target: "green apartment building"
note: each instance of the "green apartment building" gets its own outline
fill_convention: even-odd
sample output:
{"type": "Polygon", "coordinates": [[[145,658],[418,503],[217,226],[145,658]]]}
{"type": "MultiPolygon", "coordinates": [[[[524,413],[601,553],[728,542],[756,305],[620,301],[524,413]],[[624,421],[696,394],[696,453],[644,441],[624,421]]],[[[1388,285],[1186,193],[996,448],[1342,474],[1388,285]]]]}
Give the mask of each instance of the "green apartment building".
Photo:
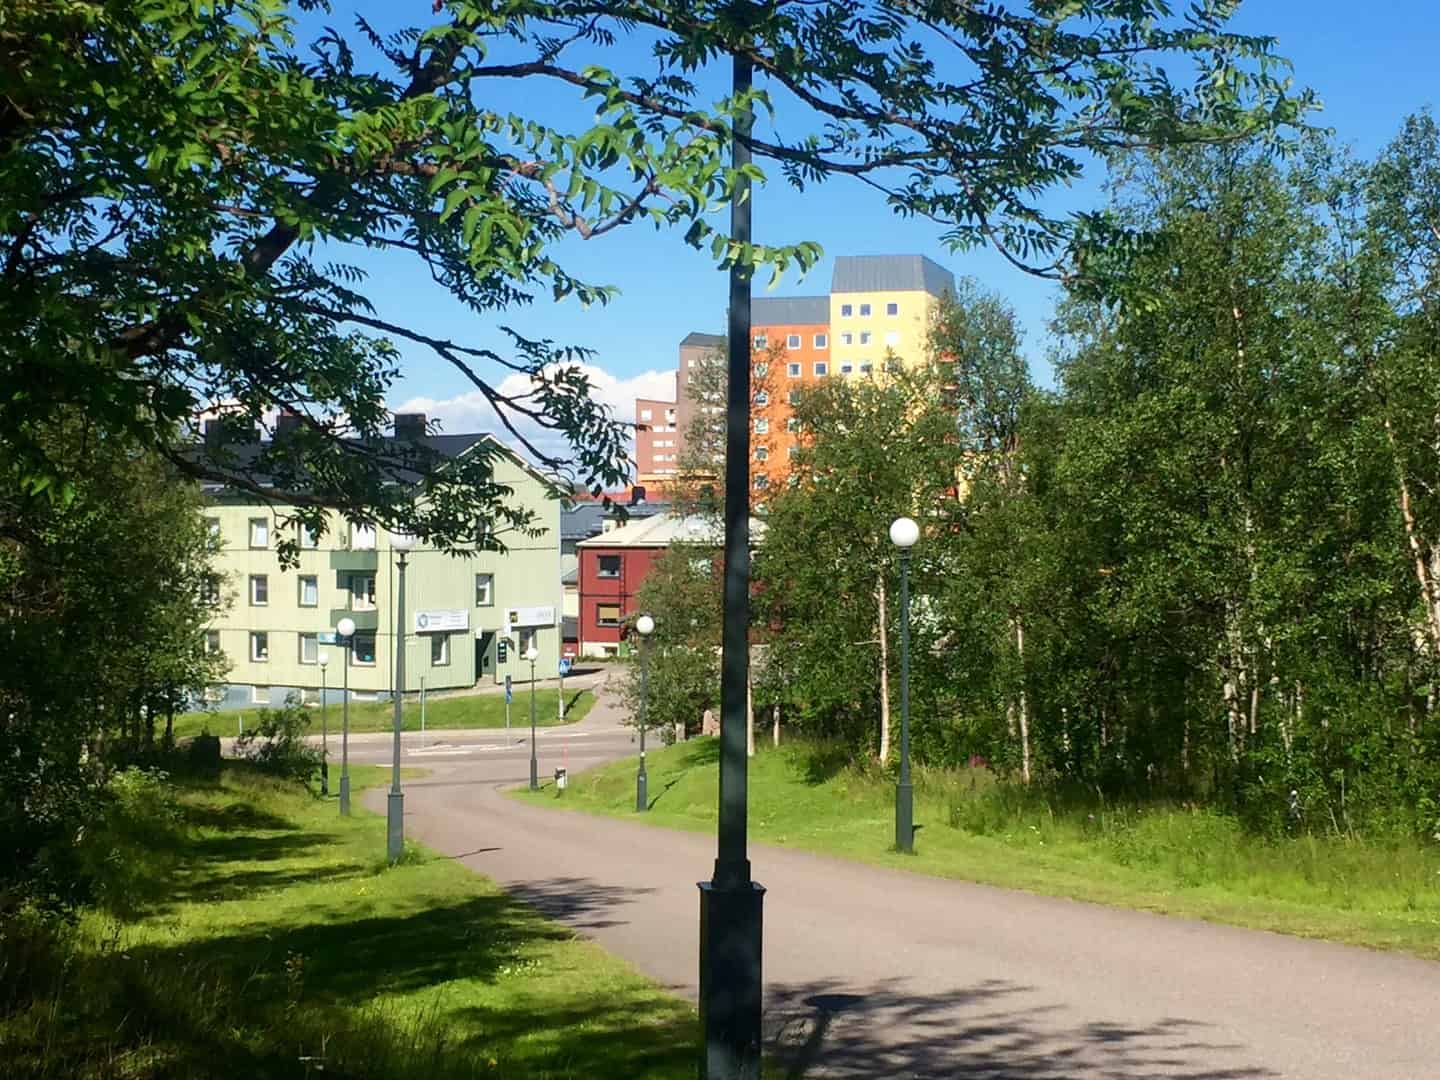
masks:
{"type": "MultiPolygon", "coordinates": [[[[542,477],[508,450],[496,460],[496,478],[513,489],[513,501],[533,513],[537,536],[507,536],[505,552],[477,551],[467,556],[443,554],[419,544],[407,554],[405,612],[396,612],[397,554],[386,531],[335,516],[323,537],[300,536],[299,566],[282,569],[276,552],[281,530],[298,528],[287,521],[287,510],[230,489],[210,489],[207,521],[220,542],[220,590],[230,601],[207,630],[207,647],[224,652],[231,663],[227,684],[213,689],[210,702],[221,709],[283,703],[292,691],[308,702],[319,701],[322,685],[321,653],[328,654],[323,678],[328,700],[339,701],[345,681],[357,701],[389,697],[394,688],[396,625],[405,626],[405,692],[466,688],[481,682],[528,681],[531,667],[522,657],[533,640],[539,654],[534,673],[542,679],[556,674],[561,648],[560,502],[542,477]],[[350,649],[335,641],[336,623],[348,616],[357,627],[350,649]]],[[[454,458],[495,438],[481,434],[424,436],[431,446],[454,458]]]]}

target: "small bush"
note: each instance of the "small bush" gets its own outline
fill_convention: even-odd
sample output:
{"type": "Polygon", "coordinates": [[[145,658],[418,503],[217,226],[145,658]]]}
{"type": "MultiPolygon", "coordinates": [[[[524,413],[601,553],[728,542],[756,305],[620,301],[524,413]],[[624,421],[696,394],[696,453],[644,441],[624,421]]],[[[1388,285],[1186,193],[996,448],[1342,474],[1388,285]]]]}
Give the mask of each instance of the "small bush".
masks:
{"type": "Polygon", "coordinates": [[[317,773],[321,759],[321,751],[306,744],[310,718],[296,694],[291,694],[281,709],[261,709],[257,724],[236,740],[236,751],[261,771],[284,778],[307,781],[317,773]]]}

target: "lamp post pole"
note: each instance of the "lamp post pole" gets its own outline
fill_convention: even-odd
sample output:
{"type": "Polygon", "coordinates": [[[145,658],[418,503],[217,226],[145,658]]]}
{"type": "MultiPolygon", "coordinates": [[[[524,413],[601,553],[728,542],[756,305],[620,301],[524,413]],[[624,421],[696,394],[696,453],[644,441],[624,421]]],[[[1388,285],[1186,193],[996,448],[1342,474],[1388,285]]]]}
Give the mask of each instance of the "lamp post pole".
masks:
{"type": "Polygon", "coordinates": [[[342,697],[342,757],[339,796],[339,809],[341,816],[350,817],[350,781],[348,767],[348,718],[350,701],[348,691],[348,675],[353,647],[353,636],[356,630],[356,625],[353,619],[347,617],[340,619],[336,627],[337,637],[342,646],[344,662],[342,697]]]}
{"type": "Polygon", "coordinates": [[[326,698],[327,689],[326,675],[329,659],[328,653],[321,652],[317,658],[319,664],[322,681],[320,703],[322,718],[322,751],[321,774],[321,796],[329,795],[328,778],[328,722],[326,698]]]}
{"type": "Polygon", "coordinates": [[[392,781],[387,800],[387,858],[391,866],[398,862],[403,852],[404,835],[403,806],[404,799],[400,781],[402,744],[403,698],[405,683],[405,639],[404,630],[405,574],[408,552],[415,540],[407,534],[396,532],[391,535],[391,544],[397,553],[397,591],[395,615],[395,684],[393,694],[393,714],[394,722],[392,764],[392,781]]]}
{"type": "Polygon", "coordinates": [[[525,653],[525,658],[530,662],[531,680],[530,707],[530,725],[531,729],[530,742],[530,762],[529,785],[530,790],[534,791],[538,790],[538,769],[536,753],[536,705],[535,666],[538,655],[538,651],[533,641],[525,653]]]}
{"type": "Polygon", "coordinates": [[[895,835],[895,846],[898,851],[909,854],[914,851],[913,794],[910,766],[909,719],[909,641],[909,574],[911,549],[918,539],[919,532],[917,524],[907,516],[894,520],[890,528],[890,538],[899,550],[901,578],[901,751],[899,779],[896,792],[895,835]]]}
{"type": "Polygon", "coordinates": [[[650,615],[641,615],[636,621],[636,628],[640,636],[640,695],[638,725],[639,729],[639,759],[636,783],[636,811],[641,812],[648,810],[648,781],[646,767],[646,731],[648,723],[647,706],[648,697],[647,693],[648,639],[655,627],[655,620],[650,615]]]}
{"type": "MultiPolygon", "coordinates": [[[[711,880],[700,884],[699,1006],[703,1036],[701,1080],[757,1080],[761,1066],[762,910],[764,889],[752,879],[747,852],[747,748],[746,697],[749,670],[749,502],[751,323],[751,268],[738,258],[729,268],[725,489],[724,592],[721,680],[721,718],[717,855],[711,880]]],[[[731,242],[745,250],[751,242],[751,184],[743,172],[752,159],[749,144],[754,112],[748,105],[737,113],[732,130],[732,164],[737,177],[731,199],[731,242]]],[[[752,80],[752,58],[742,49],[733,53],[733,94],[748,97],[752,80]]]]}

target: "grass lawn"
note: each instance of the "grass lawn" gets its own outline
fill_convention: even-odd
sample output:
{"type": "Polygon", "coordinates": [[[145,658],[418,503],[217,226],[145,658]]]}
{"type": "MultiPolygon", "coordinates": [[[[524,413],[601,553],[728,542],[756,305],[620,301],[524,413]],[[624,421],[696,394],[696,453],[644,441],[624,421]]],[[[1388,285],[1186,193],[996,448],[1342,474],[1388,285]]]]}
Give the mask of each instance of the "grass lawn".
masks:
{"type": "MultiPolygon", "coordinates": [[[[395,869],[383,866],[385,822],[358,807],[355,818],[340,819],[335,802],[239,767],[227,767],[218,782],[185,786],[170,840],[127,853],[139,891],[123,917],[88,912],[75,930],[67,963],[45,962],[11,942],[0,957],[0,984],[19,976],[0,997],[0,1058],[4,1077],[213,1078],[295,1077],[413,1078],[488,1077],[689,1077],[695,1073],[697,1026],[693,1010],[591,943],[541,916],[454,861],[416,848],[395,869]],[[34,999],[16,1004],[17,987],[34,999]]],[[[383,769],[356,767],[355,785],[381,782],[383,769]]]]}
{"type": "MultiPolygon", "coordinates": [[[[1245,835],[1228,817],[1179,807],[1111,808],[1097,814],[1056,812],[1039,800],[1011,799],[986,772],[965,770],[917,770],[915,855],[894,852],[894,786],[878,769],[858,770],[832,751],[799,744],[759,751],[749,768],[749,824],[752,839],[902,869],[1066,897],[1416,954],[1440,960],[1440,848],[1415,842],[1384,844],[1337,838],[1306,838],[1266,841],[1245,835]]],[[[517,798],[678,828],[712,830],[717,809],[717,739],[707,737],[659,750],[647,758],[651,810],[642,816],[634,811],[634,760],[619,762],[572,776],[562,801],[551,791],[514,793],[517,798]]]]}
{"type": "MultiPolygon", "coordinates": [[[[505,724],[505,704],[503,694],[486,694],[428,699],[425,712],[426,730],[503,728],[505,724]]],[[[256,723],[259,708],[218,712],[196,712],[176,716],[174,732],[177,739],[207,732],[223,736],[235,736],[241,728],[250,729],[256,723]]],[[[350,706],[350,729],[356,732],[393,731],[393,704],[389,702],[352,702],[350,706]]],[[[535,695],[537,726],[558,726],[558,691],[553,688],[537,688],[535,695]]],[[[582,720],[594,703],[594,693],[581,690],[566,690],[566,724],[582,720]]],[[[529,727],[530,692],[516,689],[511,711],[513,725],[529,727]]],[[[421,715],[418,700],[406,699],[403,713],[403,730],[419,732],[421,715]]],[[[327,708],[330,732],[337,732],[341,723],[341,705],[331,703],[327,708]]],[[[311,727],[316,734],[322,729],[319,707],[310,707],[311,727]]]]}

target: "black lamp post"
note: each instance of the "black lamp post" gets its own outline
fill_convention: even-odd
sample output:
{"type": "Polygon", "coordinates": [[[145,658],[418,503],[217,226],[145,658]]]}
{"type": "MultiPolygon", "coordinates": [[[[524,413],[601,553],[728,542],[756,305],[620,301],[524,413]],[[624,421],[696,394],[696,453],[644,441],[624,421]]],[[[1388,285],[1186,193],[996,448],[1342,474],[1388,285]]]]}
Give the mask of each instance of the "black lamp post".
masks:
{"type": "Polygon", "coordinates": [[[391,545],[397,555],[397,593],[394,625],[395,671],[395,682],[393,694],[393,710],[394,724],[392,762],[392,784],[387,800],[387,858],[391,866],[398,862],[403,852],[404,835],[403,806],[404,799],[400,781],[402,742],[405,642],[404,628],[405,600],[405,574],[408,553],[415,543],[414,537],[404,532],[393,532],[391,536],[391,545]]]}
{"type": "Polygon", "coordinates": [[[637,774],[636,805],[637,812],[645,812],[648,808],[648,801],[645,742],[647,722],[647,674],[648,650],[646,643],[655,626],[655,620],[650,615],[641,615],[636,622],[636,629],[640,637],[640,675],[639,732],[639,761],[637,774]]]}
{"type": "Polygon", "coordinates": [[[901,574],[901,763],[896,795],[895,848],[902,853],[913,854],[913,790],[911,782],[909,743],[909,590],[908,583],[911,549],[919,538],[919,527],[912,518],[900,517],[890,524],[889,535],[892,543],[898,548],[901,574]]]}
{"type": "MultiPolygon", "coordinates": [[[[722,637],[721,714],[717,856],[711,881],[700,883],[699,1007],[703,1032],[701,1080],[751,1080],[761,1075],[762,924],[763,888],[752,879],[747,852],[747,803],[746,690],[748,681],[749,565],[749,506],[751,311],[751,268],[737,259],[729,268],[723,632],[722,637]]],[[[751,184],[741,171],[749,165],[753,111],[747,106],[736,115],[732,135],[732,164],[737,176],[731,200],[731,240],[738,248],[747,248],[751,240],[751,184]]],[[[739,51],[733,56],[733,86],[736,97],[750,94],[753,61],[739,51]]]]}
{"type": "Polygon", "coordinates": [[[531,729],[530,748],[530,769],[529,786],[532,791],[538,790],[538,772],[536,752],[536,702],[535,667],[538,656],[538,649],[532,641],[525,654],[525,659],[529,660],[531,677],[530,712],[530,725],[531,729]]]}
{"type": "Polygon", "coordinates": [[[356,625],[353,619],[344,616],[336,625],[337,641],[344,650],[344,665],[342,699],[342,756],[339,795],[339,809],[341,816],[350,816],[350,781],[348,769],[348,717],[350,701],[348,691],[348,674],[353,651],[353,637],[356,631],[356,625]]]}
{"type": "Polygon", "coordinates": [[[317,657],[322,682],[320,700],[320,705],[322,717],[322,752],[321,775],[321,796],[329,795],[328,778],[328,722],[326,698],[327,693],[326,674],[329,661],[329,653],[321,651],[317,657]]]}

